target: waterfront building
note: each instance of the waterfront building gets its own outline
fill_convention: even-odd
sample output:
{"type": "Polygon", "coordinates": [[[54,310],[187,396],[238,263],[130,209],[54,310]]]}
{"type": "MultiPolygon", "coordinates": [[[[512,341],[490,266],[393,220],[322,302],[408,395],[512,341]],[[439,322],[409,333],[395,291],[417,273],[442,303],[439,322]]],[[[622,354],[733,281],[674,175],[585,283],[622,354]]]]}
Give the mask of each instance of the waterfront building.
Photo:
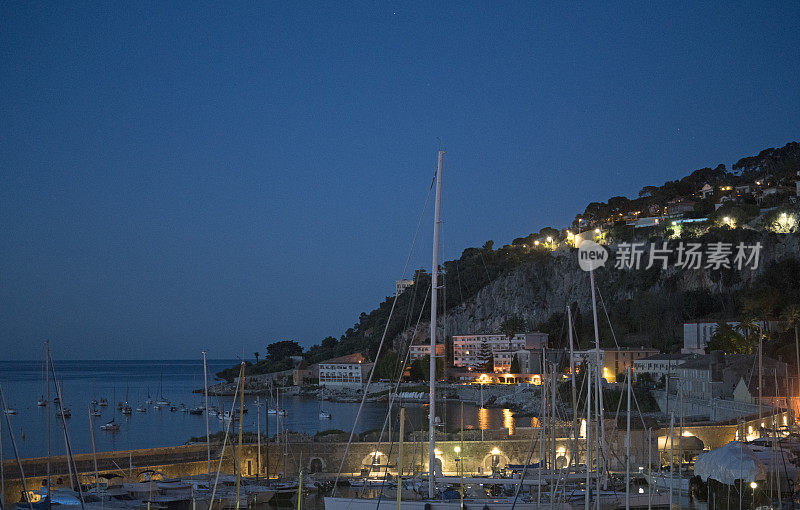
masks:
{"type": "MultiPolygon", "coordinates": [[[[758,399],[758,356],[737,354],[727,355],[718,350],[711,353],[686,362],[677,368],[679,383],[672,388],[669,393],[676,393],[682,389],[685,398],[708,400],[715,398],[751,403],[758,399]]],[[[774,384],[769,382],[775,379],[784,380],[787,375],[787,364],[762,355],[762,370],[764,381],[762,397],[774,396],[774,384]],[[766,390],[771,387],[771,394],[766,390]]]]}
{"type": "Polygon", "coordinates": [[[348,355],[331,359],[321,362],[316,365],[316,369],[320,385],[327,387],[352,388],[361,388],[367,379],[373,363],[367,363],[363,355],[358,353],[348,355]]]}
{"type": "MultiPolygon", "coordinates": [[[[513,352],[505,351],[499,351],[494,354],[494,368],[496,373],[510,373],[511,363],[515,355],[519,363],[519,369],[518,374],[529,375],[542,373],[542,349],[521,349],[513,352]]],[[[566,359],[568,363],[568,351],[561,349],[551,349],[547,348],[544,355],[547,364],[560,366],[566,359]]]]}
{"type": "MultiPolygon", "coordinates": [[[[430,343],[422,344],[411,345],[409,348],[409,358],[412,362],[430,355],[430,343]]],[[[442,343],[438,343],[435,348],[436,354],[435,352],[436,357],[444,357],[445,353],[445,345],[442,343]]]]}
{"type": "MultiPolygon", "coordinates": [[[[602,365],[602,373],[605,380],[610,383],[617,382],[617,375],[625,372],[628,367],[633,367],[635,360],[644,358],[658,354],[658,349],[647,347],[630,348],[626,347],[624,348],[604,348],[600,350],[600,357],[602,365]]],[[[575,361],[578,366],[584,362],[596,364],[597,354],[596,348],[583,351],[575,351],[575,361]]]]}
{"type": "MultiPolygon", "coordinates": [[[[494,360],[496,353],[504,352],[509,354],[524,349],[540,349],[547,346],[548,334],[539,332],[517,334],[510,338],[503,334],[453,335],[453,357],[454,365],[458,367],[478,367],[482,362],[480,352],[484,344],[488,347],[494,360]]],[[[506,360],[509,368],[512,356],[503,356],[501,363],[505,366],[506,360]]]]}
{"type": "Polygon", "coordinates": [[[697,355],[685,353],[672,353],[668,354],[662,353],[634,360],[634,375],[637,377],[643,374],[649,374],[655,382],[666,381],[667,376],[673,382],[678,376],[677,367],[690,360],[698,356],[697,355]]]}

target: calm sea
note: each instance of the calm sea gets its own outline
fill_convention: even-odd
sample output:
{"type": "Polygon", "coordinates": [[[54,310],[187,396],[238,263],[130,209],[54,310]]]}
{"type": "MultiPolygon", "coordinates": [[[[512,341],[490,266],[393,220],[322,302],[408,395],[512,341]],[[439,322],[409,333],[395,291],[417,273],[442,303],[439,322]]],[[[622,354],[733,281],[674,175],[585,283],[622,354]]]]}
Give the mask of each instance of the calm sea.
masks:
{"type": "MultiPolygon", "coordinates": [[[[115,402],[127,400],[133,407],[145,403],[149,394],[155,401],[161,394],[174,405],[185,404],[189,408],[202,404],[202,395],[191,392],[203,386],[202,361],[127,361],[55,361],[56,374],[62,386],[64,405],[72,410],[72,417],[66,420],[68,435],[73,453],[90,453],[92,448],[88,409],[89,402],[106,398],[110,405],[101,409],[102,416],[92,418],[97,451],[105,451],[179,445],[194,437],[205,437],[205,416],[148,407],[146,413],[133,412],[131,416],[122,416],[116,409],[115,402]],[[114,433],[102,431],[98,427],[113,418],[121,424],[120,430],[114,433]]],[[[47,413],[51,412],[52,453],[56,455],[66,453],[62,423],[55,415],[56,407],[37,407],[37,401],[44,393],[43,363],[39,361],[0,362],[0,379],[8,406],[17,410],[18,414],[8,416],[20,457],[46,456],[47,413]]],[[[320,404],[317,400],[298,397],[285,397],[280,404],[288,413],[279,424],[288,430],[312,434],[329,429],[352,430],[359,403],[325,403],[325,409],[332,413],[332,419],[322,420],[318,418],[320,404]]],[[[492,429],[530,424],[530,418],[515,419],[511,411],[502,409],[482,409],[464,405],[464,424],[469,428],[492,429]]],[[[386,403],[367,403],[358,424],[357,432],[381,428],[386,414],[386,403]]],[[[427,407],[411,405],[406,414],[414,429],[425,429],[427,425],[427,407]]],[[[458,423],[460,412],[460,404],[451,402],[440,407],[439,416],[447,423],[458,423]]],[[[0,413],[2,424],[3,454],[5,459],[13,458],[14,453],[5,416],[0,413]]],[[[256,430],[255,397],[247,397],[248,410],[244,423],[245,430],[256,430]]],[[[214,373],[236,364],[237,360],[208,360],[209,384],[214,373]]],[[[263,433],[268,423],[271,436],[279,425],[275,416],[267,416],[262,405],[261,427],[263,433]]],[[[212,397],[209,404],[230,409],[231,397],[212,397]]],[[[212,433],[221,430],[221,421],[211,416],[210,427],[212,433]]]]}

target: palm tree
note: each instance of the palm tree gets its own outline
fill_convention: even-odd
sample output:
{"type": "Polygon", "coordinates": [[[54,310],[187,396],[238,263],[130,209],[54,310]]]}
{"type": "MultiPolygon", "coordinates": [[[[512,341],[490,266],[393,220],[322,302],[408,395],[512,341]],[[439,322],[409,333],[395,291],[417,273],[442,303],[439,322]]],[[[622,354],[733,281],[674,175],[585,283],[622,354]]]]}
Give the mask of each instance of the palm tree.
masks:
{"type": "Polygon", "coordinates": [[[800,382],[800,342],[798,339],[798,327],[800,324],[800,306],[793,304],[788,306],[787,306],[782,315],[782,319],[786,322],[785,327],[786,330],[794,329],[796,352],[796,359],[799,384],[800,382]]]}
{"type": "Polygon", "coordinates": [[[254,354],[256,361],[256,365],[259,361],[260,354],[257,350],[254,354]]]}

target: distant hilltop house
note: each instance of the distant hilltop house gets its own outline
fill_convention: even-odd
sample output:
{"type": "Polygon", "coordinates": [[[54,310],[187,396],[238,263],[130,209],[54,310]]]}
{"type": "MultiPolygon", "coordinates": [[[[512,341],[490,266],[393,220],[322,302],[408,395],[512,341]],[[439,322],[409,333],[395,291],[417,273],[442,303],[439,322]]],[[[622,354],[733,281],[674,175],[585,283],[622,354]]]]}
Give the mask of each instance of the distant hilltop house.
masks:
{"type": "MultiPolygon", "coordinates": [[[[740,321],[730,321],[721,320],[717,321],[712,321],[690,322],[684,323],[683,330],[683,347],[680,353],[689,354],[705,354],[708,343],[722,322],[734,328],[738,328],[741,323],[740,321]]],[[[754,322],[765,332],[772,332],[777,331],[781,321],[771,320],[760,320],[754,322]]]]}
{"type": "Polygon", "coordinates": [[[414,281],[409,279],[403,279],[395,281],[395,295],[399,295],[414,284],[414,281]]]}
{"type": "Polygon", "coordinates": [[[677,199],[667,203],[667,216],[672,218],[675,217],[681,217],[686,214],[694,212],[696,202],[689,200],[677,199]]]}
{"type": "Polygon", "coordinates": [[[713,196],[714,192],[715,192],[715,188],[708,183],[705,183],[703,187],[702,186],[698,192],[698,196],[702,197],[704,199],[710,197],[708,196],[713,196]]]}

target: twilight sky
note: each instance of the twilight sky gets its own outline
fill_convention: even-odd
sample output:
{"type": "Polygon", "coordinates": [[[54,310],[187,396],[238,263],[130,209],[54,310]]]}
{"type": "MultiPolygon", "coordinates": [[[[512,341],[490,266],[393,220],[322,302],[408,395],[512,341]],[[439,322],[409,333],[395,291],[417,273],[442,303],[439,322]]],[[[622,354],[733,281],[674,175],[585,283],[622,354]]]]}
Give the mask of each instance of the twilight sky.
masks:
{"type": "MultiPolygon", "coordinates": [[[[13,360],[37,358],[47,338],[60,358],[197,358],[202,347],[218,358],[249,355],[275,339],[295,339],[307,346],[328,335],[337,336],[390,293],[402,269],[433,172],[439,141],[446,148],[442,258],[449,259],[492,238],[499,245],[548,225],[563,226],[589,202],[619,195],[635,196],[641,187],[680,177],[694,169],[726,163],[800,138],[800,2],[702,5],[698,2],[372,2],[139,2],[128,4],[78,2],[2,2],[0,9],[0,357],[13,360]]],[[[411,268],[430,265],[430,208],[411,268]]]]}

